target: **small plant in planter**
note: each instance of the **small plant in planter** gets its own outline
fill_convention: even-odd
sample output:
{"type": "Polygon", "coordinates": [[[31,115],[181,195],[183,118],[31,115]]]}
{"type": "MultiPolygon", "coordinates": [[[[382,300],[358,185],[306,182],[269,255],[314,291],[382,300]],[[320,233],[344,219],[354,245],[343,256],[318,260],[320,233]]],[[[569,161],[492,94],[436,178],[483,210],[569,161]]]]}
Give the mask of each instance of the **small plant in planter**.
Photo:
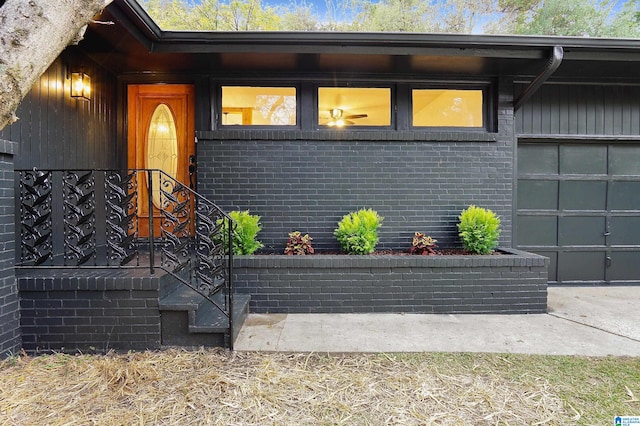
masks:
{"type": "Polygon", "coordinates": [[[436,255],[437,251],[436,250],[438,246],[436,244],[437,240],[433,239],[431,236],[427,236],[423,233],[415,232],[409,252],[412,254],[421,255],[436,255]]]}
{"type": "Polygon", "coordinates": [[[313,240],[308,234],[302,235],[300,231],[295,231],[290,233],[284,252],[287,255],[305,255],[314,253],[314,249],[311,242],[313,240]]]}
{"type": "Polygon", "coordinates": [[[384,218],[379,216],[377,212],[371,209],[362,209],[356,212],[352,212],[344,216],[338,223],[338,228],[334,230],[334,234],[344,251],[349,254],[369,254],[373,252],[378,241],[378,235],[377,230],[381,225],[384,218]]]}
{"type": "Polygon", "coordinates": [[[498,246],[498,238],[500,234],[500,219],[490,210],[475,206],[471,205],[460,213],[458,226],[459,235],[466,250],[477,254],[490,254],[498,246]]]}
{"type": "MultiPolygon", "coordinates": [[[[248,210],[245,211],[230,211],[229,216],[234,220],[234,225],[232,239],[232,247],[234,255],[251,255],[264,246],[257,238],[257,235],[262,228],[260,221],[261,217],[257,215],[251,215],[248,210]]],[[[223,224],[222,234],[223,236],[222,241],[225,247],[227,247],[228,225],[229,221],[225,220],[218,220],[217,224],[223,224]]]]}

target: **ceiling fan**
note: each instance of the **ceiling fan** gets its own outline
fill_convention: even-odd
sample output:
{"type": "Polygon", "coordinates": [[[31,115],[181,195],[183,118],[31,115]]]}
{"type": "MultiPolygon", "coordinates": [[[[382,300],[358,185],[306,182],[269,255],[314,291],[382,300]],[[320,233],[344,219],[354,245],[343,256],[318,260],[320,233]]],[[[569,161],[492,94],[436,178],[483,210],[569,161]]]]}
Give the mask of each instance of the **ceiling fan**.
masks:
{"type": "Polygon", "coordinates": [[[342,127],[346,125],[352,125],[356,123],[351,120],[369,117],[367,114],[349,114],[345,115],[344,110],[339,108],[333,108],[329,110],[329,115],[328,122],[325,124],[332,127],[342,127]]]}

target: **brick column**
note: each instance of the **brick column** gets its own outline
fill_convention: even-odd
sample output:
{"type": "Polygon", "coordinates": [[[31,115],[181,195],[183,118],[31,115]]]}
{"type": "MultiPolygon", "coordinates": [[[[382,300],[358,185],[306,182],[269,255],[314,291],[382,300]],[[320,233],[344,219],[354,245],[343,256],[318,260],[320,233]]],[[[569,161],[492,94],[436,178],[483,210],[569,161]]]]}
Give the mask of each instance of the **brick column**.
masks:
{"type": "Polygon", "coordinates": [[[14,155],[17,148],[16,143],[0,139],[0,358],[19,352],[21,345],[21,334],[19,320],[19,299],[14,268],[15,234],[14,172],[14,155]]]}

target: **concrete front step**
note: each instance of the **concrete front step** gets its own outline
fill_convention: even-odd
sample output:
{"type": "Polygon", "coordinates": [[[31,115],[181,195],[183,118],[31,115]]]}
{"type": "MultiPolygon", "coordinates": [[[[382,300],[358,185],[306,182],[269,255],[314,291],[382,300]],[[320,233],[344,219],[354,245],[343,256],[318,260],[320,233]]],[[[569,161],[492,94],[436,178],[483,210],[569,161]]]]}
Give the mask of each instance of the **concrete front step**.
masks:
{"type": "Polygon", "coordinates": [[[159,302],[160,310],[190,311],[199,309],[197,308],[207,300],[204,297],[185,285],[180,285],[173,290],[173,291],[161,298],[159,302]]]}
{"type": "MultiPolygon", "coordinates": [[[[185,285],[181,285],[160,299],[162,346],[204,346],[208,347],[225,346],[225,337],[228,330],[228,319],[217,307],[200,295],[185,285]]],[[[242,294],[235,294],[234,299],[233,319],[234,325],[234,331],[232,339],[235,340],[241,327],[248,314],[250,296],[242,294]]],[[[223,297],[220,293],[214,298],[219,306],[223,306],[223,297]]]]}

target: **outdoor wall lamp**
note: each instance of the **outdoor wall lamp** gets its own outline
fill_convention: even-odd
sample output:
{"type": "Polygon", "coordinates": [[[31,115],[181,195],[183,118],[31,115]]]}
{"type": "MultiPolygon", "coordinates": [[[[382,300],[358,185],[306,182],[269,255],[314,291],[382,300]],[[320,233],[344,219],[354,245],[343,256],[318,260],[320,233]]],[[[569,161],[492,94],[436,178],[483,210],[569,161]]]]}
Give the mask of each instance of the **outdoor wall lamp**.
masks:
{"type": "Polygon", "coordinates": [[[71,91],[70,96],[73,98],[86,101],[90,100],[91,94],[91,79],[89,75],[82,72],[71,72],[71,91]]]}

